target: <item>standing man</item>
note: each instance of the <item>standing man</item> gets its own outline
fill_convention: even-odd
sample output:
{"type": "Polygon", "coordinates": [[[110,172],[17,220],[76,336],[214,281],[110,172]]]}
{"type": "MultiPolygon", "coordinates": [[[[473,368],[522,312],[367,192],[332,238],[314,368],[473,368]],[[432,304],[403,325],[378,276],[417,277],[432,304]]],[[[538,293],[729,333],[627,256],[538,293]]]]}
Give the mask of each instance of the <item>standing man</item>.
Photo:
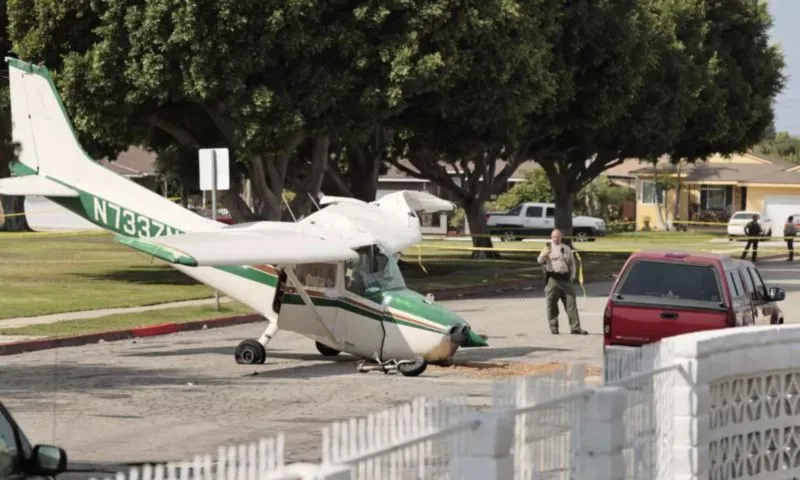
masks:
{"type": "Polygon", "coordinates": [[[759,241],[757,237],[760,237],[762,233],[761,227],[758,221],[760,217],[759,214],[754,214],[750,222],[745,225],[744,230],[745,235],[748,239],[744,250],[741,255],[741,259],[745,258],[752,244],[753,249],[751,258],[753,263],[756,263],[758,246],[759,241]]]}
{"type": "Polygon", "coordinates": [[[786,241],[789,254],[787,261],[793,261],[793,254],[794,256],[793,245],[794,237],[797,233],[797,229],[794,224],[794,216],[789,216],[786,224],[784,230],[784,236],[786,241]]]}
{"type": "Polygon", "coordinates": [[[559,298],[563,299],[572,334],[587,335],[587,331],[581,329],[576,299],[576,293],[573,285],[576,275],[576,267],[573,253],[570,247],[562,243],[562,234],[559,229],[554,229],[551,234],[551,239],[538,257],[538,263],[545,266],[546,283],[545,292],[548,320],[552,334],[559,334],[558,317],[559,313],[558,304],[559,298]]]}

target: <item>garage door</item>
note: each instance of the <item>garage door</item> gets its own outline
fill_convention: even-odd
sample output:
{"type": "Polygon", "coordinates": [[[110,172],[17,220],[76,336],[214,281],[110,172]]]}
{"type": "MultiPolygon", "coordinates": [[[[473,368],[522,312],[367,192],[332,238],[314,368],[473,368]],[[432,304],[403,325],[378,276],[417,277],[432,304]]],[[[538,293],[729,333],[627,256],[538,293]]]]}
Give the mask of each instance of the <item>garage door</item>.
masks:
{"type": "Polygon", "coordinates": [[[772,237],[780,237],[783,233],[783,227],[788,217],[792,215],[796,217],[800,214],[800,195],[796,196],[771,196],[765,197],[765,216],[771,220],[772,226],[772,237]]]}

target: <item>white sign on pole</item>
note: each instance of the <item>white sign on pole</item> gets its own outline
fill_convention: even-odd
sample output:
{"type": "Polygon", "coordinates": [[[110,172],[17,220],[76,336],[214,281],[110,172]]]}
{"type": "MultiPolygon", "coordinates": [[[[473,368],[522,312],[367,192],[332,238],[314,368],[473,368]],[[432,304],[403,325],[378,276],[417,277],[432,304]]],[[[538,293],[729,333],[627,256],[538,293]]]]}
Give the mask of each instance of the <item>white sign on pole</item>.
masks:
{"type": "Polygon", "coordinates": [[[203,191],[215,191],[228,190],[230,187],[229,162],[229,152],[227,148],[209,148],[207,149],[199,149],[199,169],[200,189],[203,191]],[[214,185],[214,177],[216,177],[216,185],[214,185]]]}
{"type": "MultiPolygon", "coordinates": [[[[229,152],[227,148],[210,149],[199,149],[199,169],[200,189],[203,191],[211,191],[212,203],[212,218],[215,222],[217,218],[217,192],[221,190],[228,190],[230,187],[229,164],[229,152]]],[[[215,289],[215,309],[219,311],[219,291],[215,289]]]]}

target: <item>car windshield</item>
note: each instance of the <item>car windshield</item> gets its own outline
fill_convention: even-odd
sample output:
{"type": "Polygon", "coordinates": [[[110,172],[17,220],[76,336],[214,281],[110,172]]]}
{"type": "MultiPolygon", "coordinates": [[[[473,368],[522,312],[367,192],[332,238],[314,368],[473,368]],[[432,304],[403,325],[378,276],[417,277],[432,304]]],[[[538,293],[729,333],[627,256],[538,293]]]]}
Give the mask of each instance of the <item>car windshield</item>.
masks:
{"type": "Polygon", "coordinates": [[[739,220],[742,219],[752,219],[752,218],[754,214],[752,213],[738,213],[733,216],[733,219],[739,220]]]}
{"type": "Polygon", "coordinates": [[[714,266],[641,260],[632,264],[617,290],[616,294],[622,296],[649,297],[655,299],[687,300],[693,302],[712,302],[718,305],[723,299],[716,271],[714,266]]]}
{"type": "Polygon", "coordinates": [[[360,258],[346,262],[345,278],[347,289],[359,294],[369,294],[382,291],[406,288],[406,285],[398,264],[397,259],[383,244],[378,244],[362,247],[357,250],[360,258]]]}

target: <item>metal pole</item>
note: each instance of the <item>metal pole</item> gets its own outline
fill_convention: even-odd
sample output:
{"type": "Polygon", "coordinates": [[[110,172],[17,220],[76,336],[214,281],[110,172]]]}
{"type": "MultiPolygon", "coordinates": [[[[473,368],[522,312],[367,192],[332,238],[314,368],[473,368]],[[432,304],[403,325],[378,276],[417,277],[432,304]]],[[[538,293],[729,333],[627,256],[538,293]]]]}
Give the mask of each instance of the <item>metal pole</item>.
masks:
{"type": "MultiPolygon", "coordinates": [[[[217,219],[217,203],[216,199],[217,189],[217,175],[216,154],[216,150],[212,150],[212,217],[215,222],[217,219]]],[[[215,311],[219,311],[220,307],[219,296],[219,291],[215,289],[215,311]]]]}

